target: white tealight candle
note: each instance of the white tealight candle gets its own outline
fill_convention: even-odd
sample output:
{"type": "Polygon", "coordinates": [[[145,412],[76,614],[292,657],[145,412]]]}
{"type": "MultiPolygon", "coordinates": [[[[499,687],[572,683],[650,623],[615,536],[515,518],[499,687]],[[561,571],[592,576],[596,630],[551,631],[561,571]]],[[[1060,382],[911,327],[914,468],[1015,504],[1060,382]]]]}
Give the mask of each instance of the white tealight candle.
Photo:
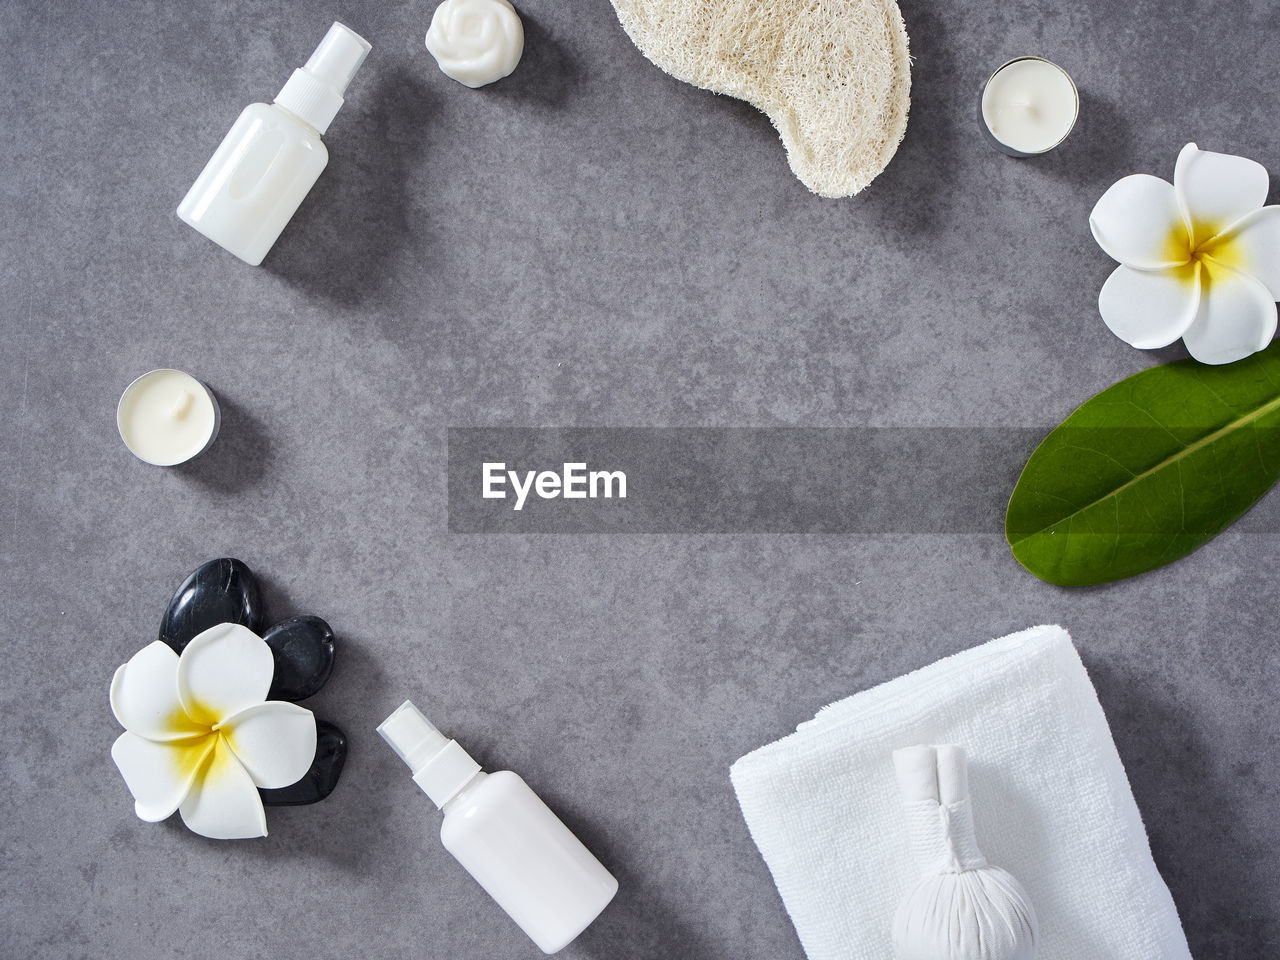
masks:
{"type": "Polygon", "coordinates": [[[121,437],[131,452],[144,461],[155,465],[170,466],[185,462],[207,449],[216,436],[220,425],[220,411],[212,392],[199,381],[187,373],[171,369],[158,369],[145,374],[130,384],[123,393],[117,408],[117,425],[121,437]]]}
{"type": "Polygon", "coordinates": [[[1021,57],[1004,64],[988,80],[981,99],[981,119],[997,146],[1011,155],[1028,156],[1042,154],[1054,148],[1066,138],[1075,124],[1079,110],[1078,92],[1070,76],[1058,65],[1040,57],[1021,57]]]}

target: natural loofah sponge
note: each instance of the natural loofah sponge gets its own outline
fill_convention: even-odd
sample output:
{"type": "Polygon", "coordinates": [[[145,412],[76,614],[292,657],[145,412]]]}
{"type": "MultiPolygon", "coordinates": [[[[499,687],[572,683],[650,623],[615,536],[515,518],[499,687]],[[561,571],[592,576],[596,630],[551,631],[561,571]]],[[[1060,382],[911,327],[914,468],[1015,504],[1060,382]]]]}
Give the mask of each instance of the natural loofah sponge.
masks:
{"type": "Polygon", "coordinates": [[[825,198],[857,194],[888,165],[904,135],[909,107],[910,69],[907,34],[895,0],[611,0],[624,29],[644,55],[671,76],[700,87],[748,101],[766,113],[782,137],[793,173],[810,189],[825,198]]]}

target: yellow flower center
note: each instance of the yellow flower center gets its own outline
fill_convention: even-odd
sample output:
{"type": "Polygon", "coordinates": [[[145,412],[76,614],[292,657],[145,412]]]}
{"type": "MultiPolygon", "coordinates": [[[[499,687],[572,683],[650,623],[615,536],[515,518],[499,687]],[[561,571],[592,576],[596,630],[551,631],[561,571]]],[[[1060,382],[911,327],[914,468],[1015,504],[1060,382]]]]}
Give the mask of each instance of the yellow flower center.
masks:
{"type": "Polygon", "coordinates": [[[179,707],[169,719],[168,725],[171,729],[183,731],[185,735],[172,743],[171,759],[180,777],[204,780],[214,774],[219,767],[218,758],[228,752],[228,732],[222,731],[222,721],[209,721],[204,718],[215,716],[214,712],[195,705],[195,712],[199,714],[199,719],[179,707]]]}
{"type": "Polygon", "coordinates": [[[198,775],[199,770],[215,747],[219,735],[211,733],[176,742],[170,755],[179,776],[185,779],[198,775]]]}
{"type": "Polygon", "coordinates": [[[1171,230],[1166,242],[1165,251],[1169,260],[1182,261],[1183,265],[1175,269],[1181,280],[1189,285],[1193,285],[1198,277],[1203,292],[1209,283],[1213,266],[1222,267],[1232,270],[1247,272],[1247,266],[1241,246],[1232,235],[1223,235],[1217,227],[1198,221],[1193,223],[1190,236],[1184,226],[1180,225],[1171,230]],[[1199,243],[1194,243],[1193,237],[1208,237],[1199,243]]]}

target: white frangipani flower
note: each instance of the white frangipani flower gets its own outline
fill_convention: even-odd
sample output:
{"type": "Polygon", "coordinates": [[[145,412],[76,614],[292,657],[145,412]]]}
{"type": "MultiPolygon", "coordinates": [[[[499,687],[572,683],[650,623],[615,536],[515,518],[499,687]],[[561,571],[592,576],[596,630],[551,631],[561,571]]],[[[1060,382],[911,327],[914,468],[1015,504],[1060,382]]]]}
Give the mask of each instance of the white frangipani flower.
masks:
{"type": "Polygon", "coordinates": [[[116,671],[109,696],[113,713],[126,730],[113,744],[111,754],[135,800],[135,811],[143,821],[160,821],[179,810],[186,827],[204,836],[223,840],[266,836],[265,810],[257,788],[280,788],[298,781],[312,765],[316,749],[316,723],[311,711],[292,703],[265,700],[275,671],[270,646],[245,626],[226,623],[209,628],[191,640],[180,656],[161,640],[149,644],[116,671]]]}
{"type": "Polygon", "coordinates": [[[1193,143],[1185,145],[1177,159],[1173,184],[1151,175],[1132,175],[1119,180],[1099,199],[1090,216],[1091,232],[1104,251],[1121,264],[1103,285],[1098,304],[1105,324],[1120,338],[1140,349],[1162,348],[1181,338],[1192,357],[1210,365],[1236,361],[1267,347],[1277,329],[1276,301],[1280,299],[1280,206],[1264,206],[1269,187],[1268,171],[1257,162],[1241,157],[1202,151],[1193,143]]]}

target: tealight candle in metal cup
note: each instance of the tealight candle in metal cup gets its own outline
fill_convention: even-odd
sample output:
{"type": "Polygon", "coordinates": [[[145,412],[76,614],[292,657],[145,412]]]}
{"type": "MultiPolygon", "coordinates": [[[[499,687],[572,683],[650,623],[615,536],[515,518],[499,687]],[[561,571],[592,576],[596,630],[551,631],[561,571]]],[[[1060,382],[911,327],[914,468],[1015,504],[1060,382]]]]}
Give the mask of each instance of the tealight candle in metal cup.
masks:
{"type": "Polygon", "coordinates": [[[207,386],[187,373],[168,368],[149,371],[128,385],[117,406],[117,428],[124,443],[135,456],[148,463],[160,466],[173,466],[187,461],[204,452],[214,441],[220,429],[220,408],[215,396],[207,386]]]}
{"type": "Polygon", "coordinates": [[[1038,156],[1050,151],[1062,143],[1073,129],[1079,114],[1079,93],[1072,78],[1062,67],[1042,57],[1025,56],[1006,61],[987,79],[979,98],[977,110],[979,125],[988,141],[994,148],[1007,155],[1018,157],[1038,156]]]}

